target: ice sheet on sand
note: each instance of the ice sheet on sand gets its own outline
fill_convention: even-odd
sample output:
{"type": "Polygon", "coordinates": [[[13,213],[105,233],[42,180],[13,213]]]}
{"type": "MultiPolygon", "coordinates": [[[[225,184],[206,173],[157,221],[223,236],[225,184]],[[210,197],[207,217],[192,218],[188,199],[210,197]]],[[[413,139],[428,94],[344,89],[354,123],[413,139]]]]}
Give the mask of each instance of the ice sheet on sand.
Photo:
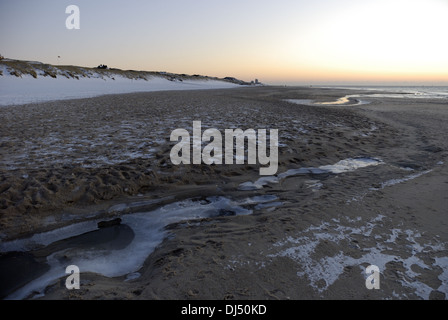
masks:
{"type": "Polygon", "coordinates": [[[323,184],[318,180],[306,180],[305,183],[306,187],[312,190],[312,191],[316,191],[320,190],[323,186],[323,184]]]}
{"type": "Polygon", "coordinates": [[[38,247],[42,246],[46,246],[57,241],[82,234],[97,229],[97,221],[86,221],[84,222],[74,223],[65,227],[60,228],[52,231],[41,233],[35,234],[29,238],[15,240],[4,242],[0,242],[0,252],[20,251],[20,252],[32,250],[38,247]]]}
{"type": "Polygon", "coordinates": [[[238,190],[246,191],[263,189],[262,188],[266,185],[270,183],[278,183],[285,178],[293,176],[302,175],[314,174],[316,175],[329,173],[338,174],[353,171],[360,168],[371,166],[375,166],[383,163],[382,160],[374,158],[351,158],[342,160],[332,165],[327,165],[316,168],[311,167],[307,168],[291,169],[287,171],[276,176],[269,176],[263,177],[259,179],[254,182],[246,182],[239,185],[238,190]]]}
{"type": "Polygon", "coordinates": [[[278,197],[274,195],[262,195],[260,196],[256,196],[244,199],[238,202],[242,205],[249,204],[260,204],[274,201],[278,199],[278,197]]]}
{"type": "Polygon", "coordinates": [[[432,169],[430,170],[428,170],[410,175],[407,176],[403,178],[395,179],[391,179],[382,183],[380,188],[370,188],[370,190],[377,190],[382,189],[401,183],[415,179],[421,176],[429,173],[433,171],[432,169]]]}
{"type": "MultiPolygon", "coordinates": [[[[435,242],[423,242],[421,234],[414,230],[390,229],[386,227],[388,222],[385,216],[379,215],[369,221],[364,221],[360,218],[356,220],[351,220],[346,217],[335,219],[331,222],[324,222],[319,225],[309,227],[296,236],[289,236],[273,245],[274,253],[267,255],[271,258],[286,257],[297,263],[297,275],[308,279],[312,287],[321,294],[328,289],[345,273],[346,267],[359,267],[362,274],[366,277],[364,266],[372,264],[378,266],[382,275],[393,265],[398,263],[402,264],[403,270],[398,269],[393,271],[398,275],[396,281],[416,295],[424,299],[428,299],[431,292],[436,289],[448,295],[448,257],[436,257],[431,264],[426,258],[429,252],[436,254],[446,250],[447,244],[435,242]],[[439,274],[438,270],[442,268],[442,272],[438,277],[441,284],[436,287],[430,287],[431,280],[427,284],[420,273],[415,271],[416,266],[439,274]],[[332,246],[333,254],[320,256],[316,254],[320,246],[332,246]],[[362,254],[353,256],[343,251],[347,244],[362,254]],[[405,245],[393,241],[398,237],[407,240],[405,245]],[[371,247],[367,244],[373,233],[376,239],[371,247]],[[366,240],[365,245],[362,237],[366,240]],[[341,250],[337,251],[338,246],[341,250]]],[[[395,293],[396,297],[407,298],[405,292],[399,294],[395,293]]]]}
{"type": "Polygon", "coordinates": [[[69,79],[62,77],[55,78],[47,77],[40,77],[34,78],[28,75],[23,75],[22,77],[8,76],[0,76],[0,105],[12,105],[41,102],[55,100],[85,98],[108,94],[115,94],[137,92],[143,92],[173,90],[217,89],[231,88],[238,87],[238,84],[216,80],[199,80],[171,81],[161,77],[154,77],[147,80],[142,79],[136,80],[118,76],[114,78],[91,78],[69,79]]]}
{"type": "MultiPolygon", "coordinates": [[[[179,222],[225,215],[243,215],[252,214],[252,209],[243,207],[248,205],[267,204],[278,199],[274,196],[259,196],[236,201],[223,197],[210,197],[203,200],[190,199],[169,204],[149,212],[141,212],[121,216],[122,224],[132,229],[134,236],[131,241],[125,248],[111,249],[105,249],[95,243],[86,245],[85,240],[79,247],[72,238],[68,247],[62,245],[63,249],[53,253],[47,257],[47,262],[50,267],[49,271],[39,278],[32,281],[8,297],[8,299],[22,299],[32,292],[42,292],[52,281],[65,276],[64,272],[66,267],[73,264],[79,267],[81,273],[86,272],[98,273],[108,277],[115,277],[135,273],[140,269],[146,259],[163,240],[169,234],[165,227],[171,224],[179,222]]],[[[45,245],[77,235],[81,237],[88,231],[96,230],[94,226],[98,221],[79,224],[36,235],[30,239],[10,242],[2,244],[2,251],[13,251],[29,249],[30,244],[36,245],[38,244],[45,245]]],[[[57,248],[61,248],[60,241],[57,248]]],[[[274,203],[275,207],[281,204],[274,203]]],[[[130,275],[128,279],[134,277],[130,275]]]]}
{"type": "Polygon", "coordinates": [[[375,166],[381,163],[381,160],[372,158],[356,158],[354,159],[350,159],[342,160],[337,163],[333,165],[322,166],[318,169],[325,170],[326,170],[332,173],[338,174],[340,173],[353,171],[360,168],[371,166],[375,166]]]}
{"type": "Polygon", "coordinates": [[[245,191],[262,189],[263,187],[269,183],[278,183],[279,181],[278,177],[273,176],[269,176],[267,177],[263,177],[254,182],[247,182],[240,184],[238,190],[245,191]]]}
{"type": "Polygon", "coordinates": [[[276,201],[278,202],[273,202],[263,203],[257,204],[255,207],[256,210],[258,210],[266,208],[272,208],[279,207],[283,205],[283,202],[276,201]]]}

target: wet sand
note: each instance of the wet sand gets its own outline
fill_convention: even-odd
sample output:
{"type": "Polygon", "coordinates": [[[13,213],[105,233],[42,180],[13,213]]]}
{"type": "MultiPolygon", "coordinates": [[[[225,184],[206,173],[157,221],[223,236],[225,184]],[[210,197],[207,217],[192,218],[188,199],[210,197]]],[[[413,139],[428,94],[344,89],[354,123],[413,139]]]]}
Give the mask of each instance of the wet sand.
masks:
{"type": "Polygon", "coordinates": [[[366,98],[370,104],[309,106],[289,103],[285,99],[312,99],[327,103],[361,91],[329,89],[257,87],[236,89],[187,92],[161,92],[130,94],[0,108],[0,117],[3,125],[0,129],[0,230],[3,242],[90,219],[109,219],[144,210],[152,210],[164,204],[189,198],[222,195],[233,199],[274,194],[282,204],[254,209],[252,215],[206,218],[191,224],[179,223],[168,226],[170,234],[146,260],[138,278],[126,282],[126,276],[110,278],[91,273],[81,273],[82,285],[80,290],[69,291],[58,282],[47,288],[41,299],[373,299],[446,299],[448,295],[448,243],[446,210],[448,183],[446,160],[448,107],[442,100],[366,98]],[[295,175],[253,191],[238,191],[239,184],[259,179],[258,165],[172,165],[168,155],[174,143],[169,142],[170,132],[178,127],[190,130],[194,120],[202,121],[203,128],[279,129],[279,173],[292,169],[332,165],[344,159],[362,157],[382,159],[382,164],[340,174],[295,175]],[[379,265],[381,273],[381,290],[366,290],[364,269],[371,264],[379,265]],[[145,203],[139,206],[119,206],[138,202],[145,203]]]}

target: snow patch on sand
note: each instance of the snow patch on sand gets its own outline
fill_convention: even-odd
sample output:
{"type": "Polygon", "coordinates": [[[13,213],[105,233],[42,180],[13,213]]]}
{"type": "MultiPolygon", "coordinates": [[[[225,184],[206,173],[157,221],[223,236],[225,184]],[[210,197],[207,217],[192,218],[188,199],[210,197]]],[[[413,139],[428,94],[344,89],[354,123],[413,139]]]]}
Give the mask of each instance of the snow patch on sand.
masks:
{"type": "MultiPolygon", "coordinates": [[[[365,276],[365,265],[377,265],[382,274],[391,266],[386,265],[392,262],[402,264],[404,271],[394,270],[400,276],[396,279],[402,286],[411,290],[414,294],[423,299],[429,299],[430,293],[435,289],[448,295],[448,257],[437,257],[432,264],[423,260],[427,252],[437,253],[447,249],[445,244],[421,241],[421,234],[414,230],[404,230],[397,228],[381,232],[386,229],[383,223],[385,216],[379,215],[377,217],[363,223],[362,219],[352,220],[344,217],[340,219],[333,219],[333,222],[324,222],[317,226],[312,226],[302,232],[296,237],[290,236],[274,244],[272,249],[277,252],[268,255],[269,258],[286,257],[296,262],[298,270],[296,274],[300,277],[307,277],[312,287],[321,294],[325,291],[343,275],[346,267],[359,267],[365,276]],[[441,268],[442,272],[438,278],[442,284],[437,288],[433,288],[420,277],[421,273],[414,271],[415,267],[430,270],[441,268]],[[332,256],[318,257],[317,247],[322,246],[338,245],[342,248],[332,256]],[[359,239],[371,237],[375,232],[376,245],[371,247],[361,247],[359,239]],[[361,257],[356,258],[343,251],[344,246],[363,253],[361,257]],[[403,241],[396,242],[399,236],[403,241]],[[400,251],[401,255],[393,254],[400,251]]],[[[406,294],[399,295],[395,293],[396,297],[406,298],[406,294]]]]}
{"type": "Polygon", "coordinates": [[[34,78],[29,75],[22,75],[22,77],[8,76],[0,76],[0,105],[17,105],[29,103],[36,103],[55,100],[86,98],[109,94],[117,94],[137,92],[144,92],[174,90],[222,89],[239,87],[239,84],[216,80],[195,80],[173,81],[160,77],[153,77],[148,80],[140,79],[130,79],[125,77],[117,76],[113,78],[105,78],[97,77],[76,79],[60,77],[56,78],[48,77],[40,77],[34,78]]]}

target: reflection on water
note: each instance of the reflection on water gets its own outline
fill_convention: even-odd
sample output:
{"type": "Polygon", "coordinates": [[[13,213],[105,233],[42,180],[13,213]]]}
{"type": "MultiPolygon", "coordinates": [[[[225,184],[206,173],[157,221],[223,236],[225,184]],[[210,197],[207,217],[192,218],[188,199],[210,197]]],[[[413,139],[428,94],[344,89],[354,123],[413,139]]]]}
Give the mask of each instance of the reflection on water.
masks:
{"type": "Polygon", "coordinates": [[[406,98],[417,99],[441,99],[448,100],[448,87],[326,87],[324,88],[340,89],[363,90],[371,91],[371,93],[347,95],[334,101],[326,102],[319,102],[309,99],[286,99],[285,101],[297,104],[308,105],[359,105],[368,104],[368,101],[362,100],[365,98],[387,98],[402,99],[406,98]],[[384,91],[380,93],[375,93],[375,91],[384,91]]]}
{"type": "Polygon", "coordinates": [[[338,99],[338,100],[331,102],[325,102],[317,103],[315,104],[330,105],[335,105],[344,104],[350,102],[349,97],[352,97],[350,96],[347,96],[343,97],[338,99]]]}
{"type": "Polygon", "coordinates": [[[328,102],[316,102],[315,100],[307,99],[285,99],[285,101],[296,104],[307,105],[313,106],[314,105],[345,105],[356,106],[370,103],[369,101],[361,100],[358,98],[362,96],[360,95],[347,95],[334,101],[328,102]]]}

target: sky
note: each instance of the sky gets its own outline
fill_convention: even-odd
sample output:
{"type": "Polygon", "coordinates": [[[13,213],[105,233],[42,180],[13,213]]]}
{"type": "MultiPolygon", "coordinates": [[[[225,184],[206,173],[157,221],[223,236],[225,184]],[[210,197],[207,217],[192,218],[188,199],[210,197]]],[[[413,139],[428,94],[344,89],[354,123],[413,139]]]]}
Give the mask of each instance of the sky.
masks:
{"type": "Polygon", "coordinates": [[[264,83],[273,84],[422,85],[448,85],[448,0],[224,0],[92,0],[0,0],[0,54],[8,58],[38,61],[45,63],[94,67],[102,63],[114,68],[194,74],[222,77],[231,76],[247,81],[257,79],[264,83]],[[66,7],[70,5],[78,5],[80,12],[80,29],[66,29],[66,7]]]}

